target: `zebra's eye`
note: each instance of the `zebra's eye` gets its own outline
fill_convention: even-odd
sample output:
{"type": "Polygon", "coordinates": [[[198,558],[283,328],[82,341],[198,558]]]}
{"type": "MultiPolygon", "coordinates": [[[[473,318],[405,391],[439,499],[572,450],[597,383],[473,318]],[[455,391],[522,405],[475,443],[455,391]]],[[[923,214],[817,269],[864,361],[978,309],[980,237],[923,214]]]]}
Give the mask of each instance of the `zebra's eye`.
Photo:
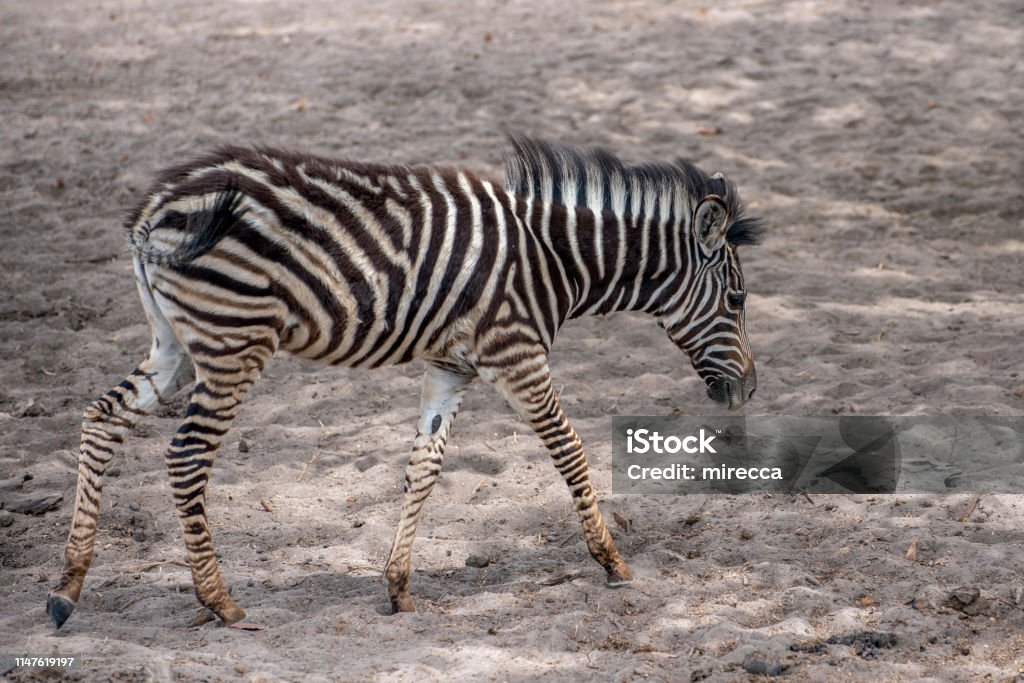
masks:
{"type": "Polygon", "coordinates": [[[741,290],[738,290],[731,292],[727,295],[729,304],[735,308],[742,308],[745,301],[745,292],[741,290]]]}

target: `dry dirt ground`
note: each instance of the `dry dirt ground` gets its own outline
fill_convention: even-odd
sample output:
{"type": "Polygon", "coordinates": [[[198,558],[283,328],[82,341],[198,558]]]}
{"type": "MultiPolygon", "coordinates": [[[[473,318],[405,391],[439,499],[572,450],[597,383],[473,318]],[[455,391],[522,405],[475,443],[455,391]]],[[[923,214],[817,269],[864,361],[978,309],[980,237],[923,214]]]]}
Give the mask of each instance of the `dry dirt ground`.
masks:
{"type": "MultiPolygon", "coordinates": [[[[563,330],[551,362],[565,406],[585,440],[604,509],[632,520],[631,532],[614,531],[639,580],[629,589],[609,591],[582,543],[566,491],[538,442],[485,386],[471,392],[460,416],[442,479],[426,508],[414,557],[418,614],[390,617],[381,572],[397,516],[403,470],[418,410],[419,365],[369,372],[326,369],[281,358],[254,389],[218,461],[210,496],[214,537],[231,590],[261,632],[191,625],[196,608],[161,458],[180,400],[130,438],[107,479],[97,556],[78,610],[58,633],[42,611],[47,588],[57,579],[71,509],[80,412],[143,359],[149,342],[119,224],[156,170],[219,142],[265,143],[366,160],[453,163],[500,178],[504,130],[609,147],[632,161],[685,156],[732,177],[770,230],[763,245],[744,252],[749,325],[761,386],[747,414],[1021,414],[1024,410],[1024,253],[1021,149],[1024,13],[1016,0],[899,2],[500,2],[36,1],[0,5],[0,479],[31,473],[19,494],[64,496],[43,515],[1,514],[0,652],[83,654],[76,680],[605,680],[747,680],[744,659],[755,651],[793,681],[1012,680],[1024,669],[1024,496],[984,496],[966,522],[959,521],[968,496],[615,496],[610,493],[611,415],[714,412],[694,372],[651,320],[631,315],[577,321],[563,330]],[[492,559],[485,569],[464,566],[470,553],[492,559]],[[981,594],[966,607],[948,596],[981,594]]],[[[13,671],[11,680],[52,680],[54,673],[13,671]]]]}

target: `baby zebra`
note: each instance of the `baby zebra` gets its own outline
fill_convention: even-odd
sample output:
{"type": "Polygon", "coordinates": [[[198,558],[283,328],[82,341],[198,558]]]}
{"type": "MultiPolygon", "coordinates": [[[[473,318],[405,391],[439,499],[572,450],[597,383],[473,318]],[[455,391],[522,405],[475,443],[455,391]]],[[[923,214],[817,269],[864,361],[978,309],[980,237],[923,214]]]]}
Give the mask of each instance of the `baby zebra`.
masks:
{"type": "Polygon", "coordinates": [[[710,176],[685,161],[627,166],[610,153],[514,137],[503,188],[467,172],[443,168],[362,164],[263,148],[224,147],[201,159],[164,171],[126,224],[138,289],[153,334],[150,354],[123,382],[92,403],[84,413],[76,499],[62,576],[47,600],[47,613],[59,628],[75,608],[92,555],[104,470],[126,433],[157,406],[194,382],[185,416],[165,455],[197,598],[227,624],[242,620],[246,613],[230,597],[220,575],[206,515],[205,494],[215,454],[251,386],[278,351],[335,365],[374,367],[423,359],[426,364],[420,417],[405,480],[402,512],[384,574],[393,611],[414,611],[409,589],[411,549],[420,510],[441,472],[444,448],[464,394],[476,376],[496,389],[540,437],[571,492],[590,553],[606,571],[608,584],[616,587],[633,579],[601,518],[580,439],[560,407],[546,361],[556,332],[571,317],[630,310],[652,313],[704,379],[710,399],[733,409],[753,395],[757,380],[744,326],[745,291],[737,247],[757,241],[758,221],[745,216],[734,186],[719,174],[710,176]]]}

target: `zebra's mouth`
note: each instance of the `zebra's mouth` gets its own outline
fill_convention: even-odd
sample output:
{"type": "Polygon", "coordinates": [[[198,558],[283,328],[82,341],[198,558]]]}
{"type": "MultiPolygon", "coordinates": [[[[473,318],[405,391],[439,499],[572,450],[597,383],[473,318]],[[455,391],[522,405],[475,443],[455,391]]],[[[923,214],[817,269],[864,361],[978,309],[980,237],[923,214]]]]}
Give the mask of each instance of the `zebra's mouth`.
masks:
{"type": "Polygon", "coordinates": [[[734,379],[714,378],[709,381],[707,389],[708,396],[711,400],[728,408],[731,410],[738,407],[736,399],[738,398],[734,388],[736,382],[734,379]]]}
{"type": "Polygon", "coordinates": [[[745,404],[756,388],[756,380],[752,381],[749,386],[745,378],[725,377],[718,377],[708,380],[707,392],[710,399],[726,407],[730,410],[734,410],[745,404]]]}

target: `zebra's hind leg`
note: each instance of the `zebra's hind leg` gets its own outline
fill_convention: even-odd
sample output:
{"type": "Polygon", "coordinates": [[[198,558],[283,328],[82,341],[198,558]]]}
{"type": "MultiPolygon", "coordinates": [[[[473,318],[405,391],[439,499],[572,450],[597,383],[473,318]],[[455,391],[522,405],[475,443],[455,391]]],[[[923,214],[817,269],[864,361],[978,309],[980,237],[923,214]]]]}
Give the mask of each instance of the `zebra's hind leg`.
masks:
{"type": "Polygon", "coordinates": [[[253,346],[238,355],[205,359],[197,363],[197,379],[184,421],[178,429],[166,453],[165,459],[175,503],[181,524],[195,593],[200,602],[228,625],[245,618],[245,612],[230,597],[219,572],[206,512],[206,489],[218,447],[231,425],[246,394],[274,352],[266,346],[253,346]]]}
{"type": "Polygon", "coordinates": [[[421,410],[412,455],[406,469],[402,511],[389,559],[384,572],[393,613],[416,611],[408,589],[411,571],[411,551],[420,511],[441,472],[446,441],[466,390],[475,376],[474,371],[431,365],[426,372],[422,389],[421,410]]]}
{"type": "Polygon", "coordinates": [[[552,387],[546,354],[540,350],[510,365],[507,360],[492,365],[481,362],[480,377],[493,384],[506,400],[532,428],[545,444],[556,468],[570,489],[589,551],[595,560],[606,570],[608,586],[619,587],[633,580],[632,572],[620,556],[602,517],[589,476],[588,466],[581,440],[562,410],[552,387]]]}
{"type": "Polygon", "coordinates": [[[48,595],[46,609],[56,628],[60,628],[72,612],[80,596],[85,576],[91,563],[105,468],[125,435],[159,403],[170,399],[194,379],[194,366],[177,340],[165,330],[157,329],[150,354],[124,381],[90,404],[83,416],[77,487],[72,521],[65,552],[65,563],[59,583],[48,595]]]}

